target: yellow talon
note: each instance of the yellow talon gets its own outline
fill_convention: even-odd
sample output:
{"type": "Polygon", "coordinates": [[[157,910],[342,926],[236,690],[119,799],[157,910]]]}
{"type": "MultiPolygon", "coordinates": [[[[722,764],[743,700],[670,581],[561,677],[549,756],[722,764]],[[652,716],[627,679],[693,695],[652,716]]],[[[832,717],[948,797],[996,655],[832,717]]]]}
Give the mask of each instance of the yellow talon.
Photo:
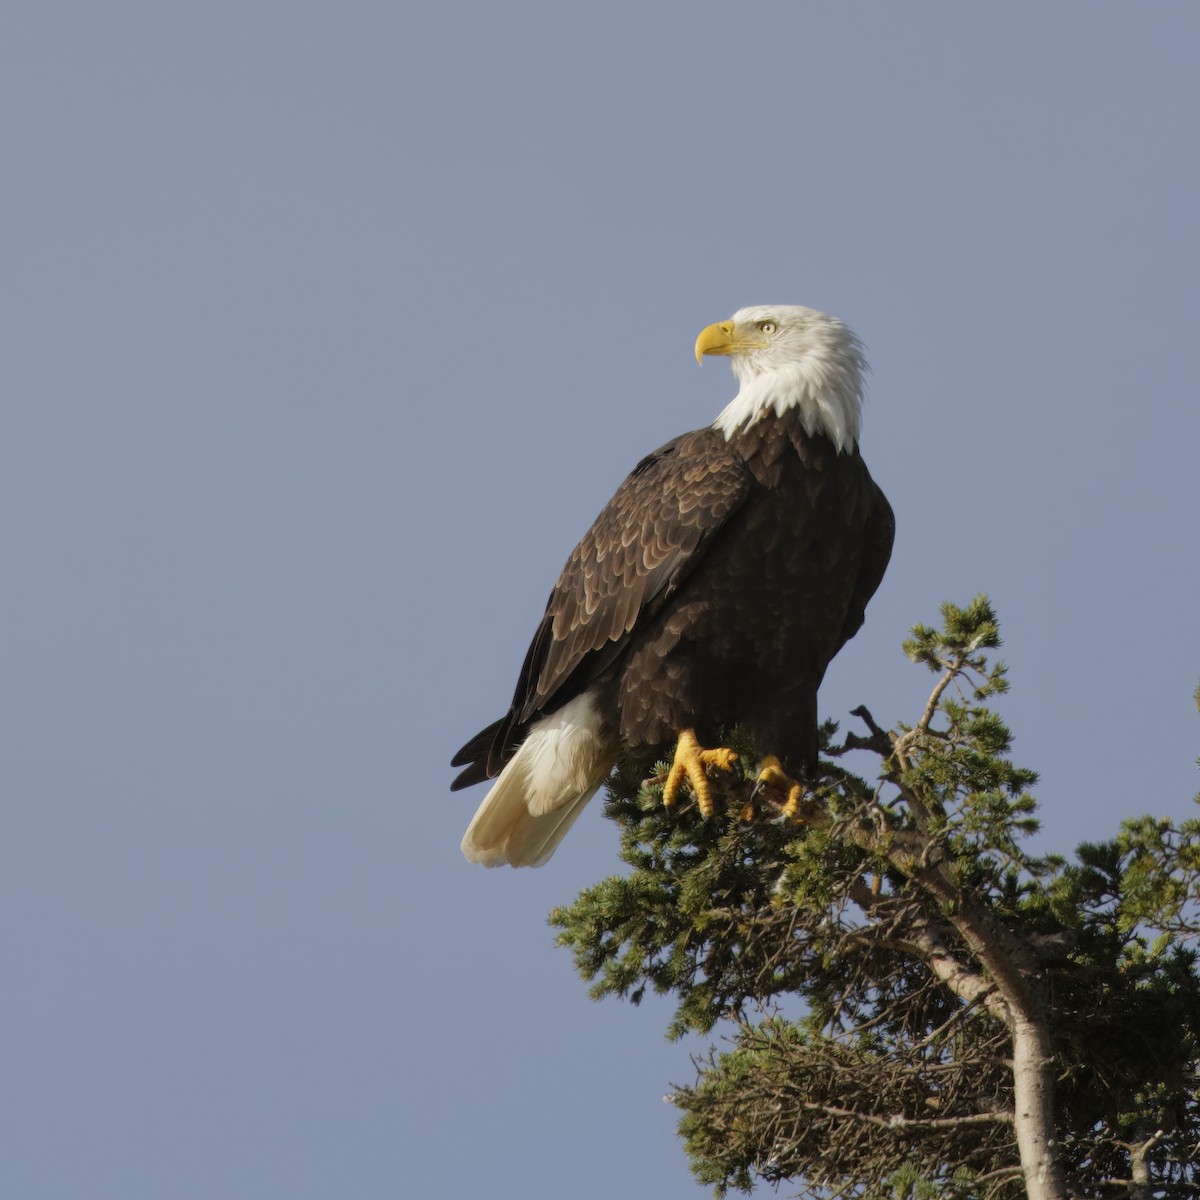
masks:
{"type": "Polygon", "coordinates": [[[727,748],[705,749],[700,746],[692,730],[685,730],[679,736],[672,764],[663,787],[663,802],[666,807],[671,807],[677,802],[679,791],[685,780],[690,784],[701,813],[706,818],[712,815],[714,803],[711,785],[707,776],[707,767],[715,767],[724,771],[733,771],[738,758],[736,752],[727,748]]]}
{"type": "Polygon", "coordinates": [[[765,790],[775,790],[785,794],[784,802],[781,806],[781,812],[784,817],[790,819],[796,816],[804,793],[802,785],[786,774],[779,759],[773,755],[768,755],[763,759],[754,790],[756,795],[765,790]]]}

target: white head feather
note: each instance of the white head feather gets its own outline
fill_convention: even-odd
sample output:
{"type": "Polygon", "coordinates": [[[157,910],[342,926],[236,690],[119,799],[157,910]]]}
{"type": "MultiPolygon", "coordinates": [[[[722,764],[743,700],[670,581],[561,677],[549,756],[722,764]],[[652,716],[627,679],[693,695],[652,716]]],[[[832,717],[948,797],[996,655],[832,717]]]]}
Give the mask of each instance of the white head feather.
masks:
{"type": "Polygon", "coordinates": [[[770,413],[780,415],[798,408],[806,434],[827,436],[840,451],[853,452],[859,438],[866,363],[860,341],[842,321],[818,311],[798,306],[769,305],[743,308],[719,328],[732,326],[730,347],[709,351],[729,356],[741,390],[713,423],[728,438],[770,413]]]}

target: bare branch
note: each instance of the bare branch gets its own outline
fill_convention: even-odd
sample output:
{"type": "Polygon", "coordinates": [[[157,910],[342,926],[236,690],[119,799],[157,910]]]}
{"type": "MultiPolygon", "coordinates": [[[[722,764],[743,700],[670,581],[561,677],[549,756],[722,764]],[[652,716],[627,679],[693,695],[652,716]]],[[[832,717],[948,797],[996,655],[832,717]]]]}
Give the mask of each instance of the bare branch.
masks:
{"type": "Polygon", "coordinates": [[[1001,1124],[1010,1125],[1013,1120],[1012,1112],[1004,1110],[992,1111],[945,1118],[911,1118],[897,1113],[883,1116],[827,1104],[801,1103],[796,1106],[803,1111],[823,1113],[844,1119],[862,1122],[891,1130],[928,1131],[943,1130],[954,1130],[982,1125],[1001,1124]]]}

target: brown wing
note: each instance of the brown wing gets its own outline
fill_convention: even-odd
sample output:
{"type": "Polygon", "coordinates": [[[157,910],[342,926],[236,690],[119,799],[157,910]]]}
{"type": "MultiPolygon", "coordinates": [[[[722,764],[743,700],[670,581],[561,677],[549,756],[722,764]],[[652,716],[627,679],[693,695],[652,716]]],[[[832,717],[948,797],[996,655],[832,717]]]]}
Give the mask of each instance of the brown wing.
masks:
{"type": "Polygon", "coordinates": [[[866,606],[881,583],[890,559],[895,533],[895,520],[893,511],[885,495],[873,480],[868,479],[870,511],[864,528],[860,567],[838,648],[855,635],[864,623],[866,606]]]}
{"type": "Polygon", "coordinates": [[[656,612],[699,561],[708,542],[746,498],[752,481],[744,462],[729,449],[722,435],[707,428],[676,438],[642,460],[624,482],[573,551],[550,596],[545,613],[527,653],[508,715],[463,746],[451,765],[473,764],[452,785],[457,789],[496,774],[519,743],[529,722],[541,711],[558,707],[580,693],[621,653],[639,621],[656,612]]]}

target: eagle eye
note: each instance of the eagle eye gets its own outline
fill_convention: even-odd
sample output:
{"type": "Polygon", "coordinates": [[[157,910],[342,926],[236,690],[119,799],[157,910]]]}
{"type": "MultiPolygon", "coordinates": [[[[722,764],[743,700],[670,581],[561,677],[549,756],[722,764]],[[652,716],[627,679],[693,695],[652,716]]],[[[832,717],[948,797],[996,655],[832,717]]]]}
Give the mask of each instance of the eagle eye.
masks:
{"type": "Polygon", "coordinates": [[[776,330],[777,326],[775,322],[769,320],[760,322],[758,326],[761,332],[768,334],[773,334],[776,330]]]}

